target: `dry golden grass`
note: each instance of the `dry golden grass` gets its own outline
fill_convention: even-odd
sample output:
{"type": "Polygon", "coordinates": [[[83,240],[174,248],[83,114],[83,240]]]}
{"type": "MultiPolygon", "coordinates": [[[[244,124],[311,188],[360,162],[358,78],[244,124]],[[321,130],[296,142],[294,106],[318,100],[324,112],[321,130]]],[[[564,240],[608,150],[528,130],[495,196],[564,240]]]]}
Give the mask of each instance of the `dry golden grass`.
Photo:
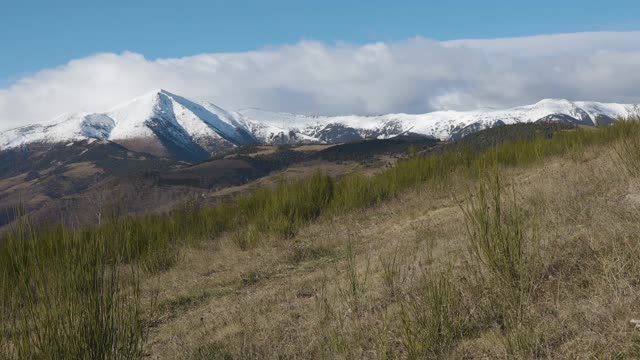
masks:
{"type": "Polygon", "coordinates": [[[13,177],[0,180],[0,191],[5,191],[10,190],[15,187],[21,185],[25,183],[26,174],[21,174],[13,177]]]}
{"type": "Polygon", "coordinates": [[[554,159],[541,166],[503,171],[504,188],[516,188],[517,202],[527,217],[526,225],[540,237],[543,275],[526,304],[526,319],[516,328],[504,328],[488,312],[492,298],[480,264],[470,255],[463,210],[466,195],[476,187],[465,179],[450,184],[446,190],[421,189],[374,208],[337,218],[324,218],[304,228],[295,238],[286,240],[262,239],[260,246],[242,252],[229,238],[184,251],[178,266],[144,281],[145,295],[156,298],[158,321],[151,330],[147,349],[153,359],[191,358],[198,359],[249,358],[405,358],[414,356],[407,345],[407,325],[402,320],[413,294],[419,294],[425,278],[444,273],[460,294],[465,313],[460,314],[466,325],[461,336],[452,336],[449,347],[422,353],[426,357],[470,358],[557,358],[633,356],[638,335],[628,321],[640,317],[640,265],[636,256],[640,253],[640,182],[624,173],[611,149],[595,148],[575,159],[554,159]]]}
{"type": "Polygon", "coordinates": [[[63,176],[75,178],[82,178],[92,176],[98,173],[104,171],[96,166],[93,162],[81,162],[79,163],[75,163],[68,166],[67,169],[63,174],[63,176]]]}
{"type": "MultiPolygon", "coordinates": [[[[563,157],[548,157],[522,166],[497,169],[486,176],[465,176],[463,171],[417,187],[406,187],[363,210],[328,211],[308,218],[285,236],[257,223],[245,223],[251,233],[251,246],[242,246],[236,231],[213,239],[181,243],[178,252],[169,251],[170,265],[142,274],[142,302],[149,332],[144,351],[153,359],[250,359],[365,358],[370,359],[469,358],[637,358],[640,354],[640,333],[630,322],[640,317],[640,244],[638,237],[640,230],[640,157],[620,157],[625,150],[640,154],[640,141],[614,144],[574,148],[563,157]]],[[[306,178],[310,167],[285,171],[280,177],[306,178]]],[[[323,169],[334,176],[352,169],[346,167],[323,169]]],[[[209,212],[208,219],[225,218],[222,212],[209,212]]],[[[126,322],[136,329],[141,324],[135,316],[126,322]]],[[[277,194],[285,200],[290,193],[283,188],[277,194]]],[[[315,198],[306,195],[299,203],[307,204],[315,198]]],[[[162,257],[161,251],[146,255],[162,257]]],[[[314,175],[319,182],[325,177],[314,175]]]]}
{"type": "Polygon", "coordinates": [[[291,166],[281,171],[277,171],[269,175],[247,183],[242,185],[227,187],[207,195],[211,198],[226,198],[232,196],[249,193],[252,190],[272,186],[282,180],[290,181],[303,179],[310,176],[319,171],[333,177],[339,177],[353,172],[361,168],[357,162],[346,162],[338,163],[321,160],[314,160],[291,166]]]}
{"type": "MultiPolygon", "coordinates": [[[[408,358],[413,357],[454,358],[546,358],[633,357],[638,355],[638,334],[629,321],[640,317],[640,182],[625,172],[611,147],[597,147],[573,158],[554,159],[543,165],[501,171],[505,189],[515,189],[517,205],[524,214],[528,236],[535,233],[540,244],[539,263],[543,276],[535,283],[517,327],[503,322],[491,309],[496,306],[490,276],[470,252],[464,213],[468,194],[474,194],[477,185],[461,178],[449,184],[446,189],[420,189],[371,209],[336,218],[327,216],[303,228],[292,240],[263,238],[257,247],[243,252],[228,238],[183,251],[178,266],[144,281],[145,296],[156,299],[157,323],[151,328],[147,349],[153,359],[191,358],[198,359],[249,358],[408,358]],[[461,307],[446,310],[458,322],[446,339],[436,338],[447,347],[411,349],[411,335],[424,345],[429,339],[418,330],[415,318],[421,309],[420,298],[436,276],[443,276],[451,283],[461,307]]],[[[433,317],[433,308],[425,313],[433,317]]]]}
{"type": "MultiPolygon", "coordinates": [[[[299,356],[310,355],[324,346],[317,337],[317,327],[322,321],[318,308],[323,290],[335,301],[341,300],[341,287],[347,287],[348,280],[344,279],[347,245],[353,244],[358,275],[366,277],[367,262],[371,276],[366,285],[367,291],[370,286],[380,287],[381,259],[387,258],[390,252],[405,250],[406,244],[422,253],[421,238],[416,238],[416,231],[421,232],[431,210],[444,214],[448,211],[437,206],[423,208],[420,203],[407,196],[406,200],[411,200],[411,207],[400,203],[387,204],[377,209],[349,215],[341,219],[325,219],[309,226],[293,240],[276,240],[264,239],[264,244],[246,252],[241,251],[228,240],[210,248],[188,250],[177,267],[150,280],[148,284],[148,294],[158,294],[159,307],[182,298],[207,293],[206,299],[196,306],[181,309],[178,315],[162,323],[151,332],[150,351],[171,358],[194,346],[209,342],[225,343],[247,332],[257,333],[250,345],[270,356],[280,352],[296,355],[300,346],[316,346],[303,351],[299,356]],[[400,248],[401,239],[409,241],[400,248]],[[300,338],[296,341],[286,339],[290,337],[300,338]],[[387,244],[389,238],[397,240],[387,244]]],[[[413,264],[403,264],[402,268],[418,266],[423,256],[416,252],[413,264]]],[[[234,353],[245,351],[242,343],[236,343],[234,353]]],[[[399,254],[404,262],[410,254],[399,254]]]]}
{"type": "Polygon", "coordinates": [[[310,144],[306,145],[296,146],[292,149],[296,151],[307,152],[312,152],[324,150],[329,148],[335,146],[335,144],[310,144]]]}

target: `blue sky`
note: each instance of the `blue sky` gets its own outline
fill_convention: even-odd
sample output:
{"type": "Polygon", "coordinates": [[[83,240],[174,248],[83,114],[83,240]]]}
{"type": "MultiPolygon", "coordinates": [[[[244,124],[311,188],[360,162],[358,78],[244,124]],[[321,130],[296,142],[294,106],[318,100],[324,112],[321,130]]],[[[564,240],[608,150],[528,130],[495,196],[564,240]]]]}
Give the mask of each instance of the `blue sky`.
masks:
{"type": "Polygon", "coordinates": [[[484,107],[503,108],[534,103],[545,98],[630,103],[640,103],[640,0],[567,0],[505,1],[489,0],[425,1],[307,1],[278,0],[264,1],[66,0],[0,0],[0,130],[43,121],[64,113],[102,111],[159,87],[194,100],[207,100],[229,110],[251,107],[307,114],[340,114],[421,113],[439,110],[469,110],[484,107]]]}
{"type": "Polygon", "coordinates": [[[331,43],[342,41],[359,44],[381,41],[397,41],[417,36],[440,40],[467,38],[492,38],[589,31],[617,31],[640,30],[640,0],[611,0],[606,2],[590,0],[574,1],[543,0],[529,1],[464,0],[452,1],[340,1],[334,0],[312,1],[270,0],[199,1],[131,0],[88,1],[62,0],[54,1],[2,0],[0,15],[0,42],[2,46],[0,61],[0,88],[5,87],[23,77],[38,70],[64,64],[71,60],[102,52],[134,51],[149,59],[181,57],[203,53],[239,52],[310,39],[331,43]]]}

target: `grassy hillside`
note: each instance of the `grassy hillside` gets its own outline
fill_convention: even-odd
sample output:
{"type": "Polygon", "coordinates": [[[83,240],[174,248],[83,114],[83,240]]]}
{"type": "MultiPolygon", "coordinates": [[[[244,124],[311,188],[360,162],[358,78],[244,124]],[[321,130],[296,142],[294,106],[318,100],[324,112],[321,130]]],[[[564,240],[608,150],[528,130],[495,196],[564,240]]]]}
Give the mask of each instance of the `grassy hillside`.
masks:
{"type": "Polygon", "coordinates": [[[319,172],[303,180],[279,183],[217,206],[186,205],[169,216],[111,217],[101,225],[74,229],[30,229],[27,219],[2,240],[0,251],[1,320],[0,354],[12,358],[137,358],[148,352],[155,358],[434,358],[639,357],[640,342],[630,320],[640,317],[638,256],[640,141],[640,124],[625,122],[601,129],[576,129],[499,144],[483,151],[464,146],[430,156],[416,155],[379,174],[350,174],[337,180],[319,172]]]}
{"type": "Polygon", "coordinates": [[[392,139],[363,141],[334,145],[261,146],[253,144],[241,147],[231,152],[197,164],[188,163],[128,150],[120,145],[106,141],[94,142],[81,141],[73,144],[36,144],[0,151],[0,229],[15,220],[14,209],[19,203],[28,210],[32,224],[44,224],[59,221],[62,213],[67,226],[75,226],[101,222],[104,206],[120,214],[165,213],[191,198],[198,197],[204,202],[218,202],[222,191],[227,198],[229,193],[257,187],[264,182],[270,182],[275,174],[291,175],[291,168],[302,169],[306,173],[311,168],[320,167],[325,170],[329,167],[332,174],[350,171],[352,167],[366,167],[370,170],[377,170],[381,162],[392,163],[406,156],[408,147],[423,149],[437,145],[436,141],[422,137],[403,137],[392,139]]]}

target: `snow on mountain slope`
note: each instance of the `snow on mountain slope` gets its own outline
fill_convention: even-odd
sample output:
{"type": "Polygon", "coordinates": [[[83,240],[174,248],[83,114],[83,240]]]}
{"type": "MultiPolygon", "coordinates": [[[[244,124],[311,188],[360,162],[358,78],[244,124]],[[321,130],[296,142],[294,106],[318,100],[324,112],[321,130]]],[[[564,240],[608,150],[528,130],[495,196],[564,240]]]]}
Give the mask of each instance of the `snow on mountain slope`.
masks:
{"type": "Polygon", "coordinates": [[[153,129],[150,119],[160,119],[169,125],[183,130],[193,138],[222,138],[239,143],[243,143],[252,140],[251,136],[223,110],[210,103],[197,104],[183,97],[172,94],[164,90],[156,90],[111,109],[107,114],[116,121],[116,126],[111,133],[110,139],[114,140],[131,138],[152,136],[153,129]]]}
{"type": "Polygon", "coordinates": [[[423,114],[390,114],[375,116],[346,115],[340,116],[308,116],[254,109],[227,111],[209,102],[198,103],[163,90],[156,90],[117,106],[103,113],[84,113],[63,115],[47,122],[10,130],[0,133],[0,150],[19,146],[30,143],[57,143],[91,139],[110,140],[135,150],[190,160],[200,160],[243,144],[254,142],[269,144],[304,143],[334,143],[351,141],[366,138],[387,138],[406,133],[420,134],[442,140],[457,139],[470,133],[497,125],[539,121],[561,121],[584,125],[608,124],[619,118],[640,114],[637,105],[546,99],[535,104],[504,110],[487,109],[475,111],[440,111],[423,114]]]}
{"type": "Polygon", "coordinates": [[[381,138],[393,136],[408,132],[429,136],[442,140],[449,140],[470,127],[476,131],[499,124],[509,124],[538,121],[552,115],[564,115],[562,118],[576,124],[589,125],[597,125],[598,119],[614,119],[640,114],[636,105],[613,104],[590,102],[572,102],[560,99],[545,99],[535,104],[504,110],[454,111],[440,111],[423,114],[389,114],[377,116],[310,116],[271,112],[258,109],[246,109],[238,112],[258,123],[283,131],[294,131],[317,139],[321,142],[331,142],[333,141],[318,138],[317,134],[328,127],[334,127],[338,124],[344,129],[350,129],[363,137],[371,136],[381,138]]]}
{"type": "Polygon", "coordinates": [[[103,114],[64,114],[44,123],[31,125],[10,130],[0,133],[0,149],[13,148],[29,143],[37,142],[48,143],[55,143],[82,140],[90,138],[99,139],[107,139],[115,125],[114,120],[103,114]]]}
{"type": "Polygon", "coordinates": [[[10,148],[34,142],[45,143],[67,142],[88,139],[108,140],[123,144],[135,150],[150,152],[157,155],[188,159],[202,159],[236,146],[255,141],[252,135],[223,110],[208,103],[201,105],[163,90],[155,90],[117,106],[104,113],[63,115],[45,123],[23,127],[0,133],[0,149],[10,148]]]}
{"type": "Polygon", "coordinates": [[[267,143],[270,136],[276,138],[278,134],[292,134],[305,141],[311,141],[329,143],[348,141],[369,137],[384,138],[398,135],[406,131],[399,126],[398,120],[402,116],[408,116],[404,114],[394,114],[379,116],[359,116],[355,115],[335,116],[309,116],[274,112],[258,109],[245,109],[238,112],[260,126],[254,132],[256,137],[267,143]]]}

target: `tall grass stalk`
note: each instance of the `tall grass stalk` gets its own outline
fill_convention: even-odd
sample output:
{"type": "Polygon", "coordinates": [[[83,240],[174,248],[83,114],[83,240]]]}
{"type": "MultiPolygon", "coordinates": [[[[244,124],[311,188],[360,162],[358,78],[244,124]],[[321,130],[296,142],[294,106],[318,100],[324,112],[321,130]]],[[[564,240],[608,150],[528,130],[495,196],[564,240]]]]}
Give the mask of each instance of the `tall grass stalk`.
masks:
{"type": "Polygon", "coordinates": [[[96,233],[89,237],[82,237],[76,232],[70,232],[61,227],[49,233],[33,231],[26,219],[22,219],[15,226],[14,236],[5,241],[0,259],[0,278],[2,282],[2,324],[4,349],[7,358],[28,359],[136,359],[141,356],[145,337],[138,276],[135,268],[126,267],[117,259],[110,258],[109,244],[96,233]]]}
{"type": "Polygon", "coordinates": [[[382,282],[388,298],[393,301],[399,298],[402,293],[402,288],[406,280],[406,276],[403,276],[402,267],[403,262],[398,258],[398,250],[396,246],[392,256],[386,257],[380,257],[380,261],[382,266],[382,282]]]}
{"type": "Polygon", "coordinates": [[[401,302],[401,310],[400,315],[402,326],[403,343],[409,359],[440,358],[464,335],[466,318],[461,294],[444,274],[432,276],[425,276],[422,285],[417,292],[409,296],[401,302]]]}
{"type": "Polygon", "coordinates": [[[525,212],[518,206],[515,190],[506,195],[498,173],[496,170],[493,175],[482,181],[474,197],[463,210],[465,215],[470,250],[473,258],[477,260],[487,274],[485,281],[496,301],[500,308],[497,313],[501,315],[503,326],[509,328],[522,325],[526,312],[526,307],[535,288],[539,284],[543,267],[540,249],[541,244],[535,232],[527,228],[525,212]]]}
{"type": "Polygon", "coordinates": [[[363,300],[367,293],[369,284],[370,266],[369,258],[366,259],[366,266],[363,272],[359,271],[356,257],[356,253],[352,242],[349,242],[346,250],[346,267],[345,272],[347,283],[346,287],[338,285],[340,295],[348,309],[357,314],[361,313],[363,300]]]}
{"type": "Polygon", "coordinates": [[[629,134],[621,139],[615,147],[616,152],[623,166],[630,175],[636,178],[640,176],[640,130],[634,129],[630,129],[629,134]]]}

